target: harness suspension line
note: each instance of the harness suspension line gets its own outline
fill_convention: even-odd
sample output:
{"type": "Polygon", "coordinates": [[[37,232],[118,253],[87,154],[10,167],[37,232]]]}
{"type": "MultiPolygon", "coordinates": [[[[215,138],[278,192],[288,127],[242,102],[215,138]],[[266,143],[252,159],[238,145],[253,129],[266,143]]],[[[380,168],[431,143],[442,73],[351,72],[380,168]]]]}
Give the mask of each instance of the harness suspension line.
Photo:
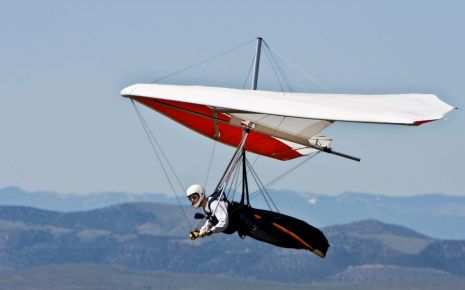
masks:
{"type": "Polygon", "coordinates": [[[154,153],[158,161],[167,180],[171,188],[172,192],[175,197],[180,208],[185,218],[190,230],[192,230],[192,226],[182,205],[179,198],[176,193],[176,191],[167,171],[164,164],[159,152],[158,151],[159,150],[164,155],[162,150],[150,129],[147,125],[140,112],[132,99],[130,99],[136,112],[140,122],[143,128],[150,143],[154,153]],[[155,143],[158,146],[158,150],[156,149],[155,143]]]}

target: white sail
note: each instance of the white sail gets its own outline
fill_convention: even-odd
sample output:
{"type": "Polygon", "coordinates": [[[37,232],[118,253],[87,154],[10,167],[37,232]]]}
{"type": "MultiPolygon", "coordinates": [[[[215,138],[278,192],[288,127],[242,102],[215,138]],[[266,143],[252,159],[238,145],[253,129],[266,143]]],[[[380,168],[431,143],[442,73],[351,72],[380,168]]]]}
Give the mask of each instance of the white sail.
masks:
{"type": "Polygon", "coordinates": [[[332,94],[288,93],[254,90],[245,90],[214,87],[147,84],[137,84],[123,89],[121,94],[127,97],[136,96],[176,101],[209,106],[215,108],[220,108],[231,112],[235,111],[301,118],[319,120],[394,124],[417,125],[427,121],[437,120],[443,118],[445,114],[454,108],[433,95],[429,94],[398,94],[376,95],[332,94]]]}
{"type": "Polygon", "coordinates": [[[253,131],[245,147],[247,151],[282,160],[287,160],[318,152],[322,148],[329,148],[330,138],[318,136],[320,132],[335,121],[415,125],[439,119],[454,108],[433,95],[427,94],[367,95],[322,94],[300,93],[287,93],[253,90],[245,90],[211,87],[149,84],[137,84],[126,88],[120,93],[124,96],[131,98],[153,109],[201,134],[229,145],[236,146],[240,140],[242,122],[247,121],[254,123],[253,131]]]}

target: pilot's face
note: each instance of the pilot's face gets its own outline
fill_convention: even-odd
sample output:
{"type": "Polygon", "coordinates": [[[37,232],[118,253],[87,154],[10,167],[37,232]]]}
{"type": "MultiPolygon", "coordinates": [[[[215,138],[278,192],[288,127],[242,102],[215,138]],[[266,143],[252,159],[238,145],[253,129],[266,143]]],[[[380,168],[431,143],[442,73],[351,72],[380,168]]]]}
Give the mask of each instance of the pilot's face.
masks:
{"type": "Polygon", "coordinates": [[[199,194],[196,193],[189,196],[189,201],[190,201],[192,206],[198,201],[200,197],[199,194]]]}

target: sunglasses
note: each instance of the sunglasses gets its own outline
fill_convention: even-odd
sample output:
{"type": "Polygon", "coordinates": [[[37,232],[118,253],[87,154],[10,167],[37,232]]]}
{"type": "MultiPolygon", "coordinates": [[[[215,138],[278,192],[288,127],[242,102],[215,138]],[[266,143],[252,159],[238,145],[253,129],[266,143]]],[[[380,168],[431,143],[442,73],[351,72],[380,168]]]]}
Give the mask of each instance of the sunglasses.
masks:
{"type": "Polygon", "coordinates": [[[187,198],[191,201],[191,202],[196,200],[201,196],[197,193],[195,193],[191,195],[187,198]]]}

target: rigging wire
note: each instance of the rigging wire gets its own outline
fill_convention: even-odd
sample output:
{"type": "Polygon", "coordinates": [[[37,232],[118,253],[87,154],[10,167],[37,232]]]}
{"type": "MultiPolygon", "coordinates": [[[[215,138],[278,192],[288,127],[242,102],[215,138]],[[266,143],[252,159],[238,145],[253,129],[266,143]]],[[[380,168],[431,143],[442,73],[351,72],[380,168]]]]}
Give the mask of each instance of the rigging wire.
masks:
{"type": "MultiPolygon", "coordinates": [[[[242,186],[242,180],[238,177],[239,175],[239,168],[237,172],[237,177],[235,183],[234,190],[233,194],[234,193],[232,200],[234,199],[235,195],[237,192],[238,185],[241,186],[242,186]]],[[[242,172],[242,167],[240,169],[242,172]]]]}
{"type": "Polygon", "coordinates": [[[264,186],[269,187],[273,185],[278,182],[285,177],[290,174],[290,173],[303,165],[315,156],[322,152],[320,151],[315,152],[317,153],[312,154],[293,167],[283,173],[277,177],[270,181],[264,186]]]}
{"type": "MultiPolygon", "coordinates": [[[[266,41],[264,41],[264,50],[268,60],[274,72],[276,79],[277,79],[282,91],[284,92],[284,89],[282,85],[279,76],[280,74],[281,78],[286,85],[289,91],[293,91],[287,79],[287,76],[285,71],[279,61],[275,59],[271,51],[270,47],[266,41]]],[[[274,131],[270,134],[272,135],[277,131],[282,124],[286,118],[285,116],[281,116],[283,117],[279,124],[275,127],[274,131]]],[[[252,165],[256,165],[255,164],[260,157],[260,155],[257,155],[255,159],[252,163],[252,165]]],[[[265,117],[271,116],[268,114],[258,120],[261,120],[267,118],[265,117]]]]}
{"type": "Polygon", "coordinates": [[[271,48],[272,47],[267,46],[274,61],[279,65],[281,73],[287,77],[289,72],[290,76],[291,74],[292,79],[297,81],[297,82],[303,90],[305,92],[309,92],[309,91],[306,86],[305,86],[297,75],[291,70],[286,66],[284,66],[282,65],[282,61],[280,61],[279,56],[277,56],[271,48]]]}
{"type": "Polygon", "coordinates": [[[245,79],[245,80],[242,86],[242,89],[244,89],[246,85],[248,80],[249,80],[250,75],[255,61],[256,55],[255,53],[251,63],[247,76],[245,79]]]}
{"type": "MultiPolygon", "coordinates": [[[[282,173],[280,175],[266,183],[263,187],[268,188],[278,182],[293,171],[300,167],[311,159],[315,156],[322,152],[320,151],[310,155],[306,158],[294,166],[282,173]]],[[[254,197],[255,197],[258,192],[259,191],[256,191],[250,195],[252,199],[254,197]]]]}
{"type": "MultiPolygon", "coordinates": [[[[257,192],[260,192],[262,194],[263,198],[267,205],[270,211],[274,211],[273,210],[271,207],[269,202],[268,201],[268,200],[260,186],[254,174],[252,174],[252,176],[259,189],[257,192]]],[[[249,194],[249,198],[250,200],[250,196],[249,194]]]]}
{"type": "Polygon", "coordinates": [[[163,150],[157,139],[151,130],[147,123],[138,109],[135,105],[132,99],[131,100],[136,110],[139,114],[141,122],[144,124],[150,134],[150,135],[152,139],[156,145],[165,161],[169,167],[173,175],[174,175],[181,190],[185,190],[186,187],[183,185],[170,162],[163,150]]]}
{"type": "MultiPolygon", "coordinates": [[[[262,41],[264,42],[265,53],[269,61],[280,86],[283,91],[284,91],[277,72],[278,71],[283,81],[286,85],[291,92],[293,90],[289,84],[287,75],[285,67],[283,67],[282,62],[287,63],[284,59],[277,54],[269,45],[266,41],[262,41]]],[[[280,181],[280,180],[305,163],[320,152],[318,151],[302,161],[298,164],[267,183],[265,186],[267,188],[280,181]]],[[[317,80],[314,77],[310,76],[310,80],[326,90],[328,90],[327,87],[317,80]]],[[[275,131],[278,130],[281,125],[286,118],[284,115],[280,123],[276,126],[275,131]]],[[[258,154],[257,156],[250,166],[253,167],[258,159],[261,157],[258,154]]],[[[306,90],[305,86],[296,78],[299,81],[300,85],[306,90]]],[[[295,76],[292,71],[288,70],[293,76],[295,76]]],[[[259,192],[257,191],[252,194],[253,195],[259,192]]],[[[268,115],[264,116],[267,117],[268,115]]]]}
{"type": "Polygon", "coordinates": [[[233,201],[235,196],[237,186],[237,182],[239,174],[239,165],[235,170],[233,176],[233,178],[230,184],[229,190],[227,194],[227,199],[231,201],[233,201]],[[232,191],[232,197],[230,200],[230,193],[232,191]],[[233,184],[235,184],[236,185],[233,191],[233,184]]]}
{"type": "Polygon", "coordinates": [[[285,90],[282,83],[281,84],[281,79],[280,79],[276,69],[273,62],[272,62],[268,53],[266,49],[264,49],[265,55],[267,58],[269,62],[277,80],[282,92],[285,93],[285,90]]]}
{"type": "MultiPolygon", "coordinates": [[[[252,175],[257,184],[260,189],[260,186],[263,191],[268,197],[278,213],[279,213],[279,211],[276,205],[268,192],[262,182],[258,175],[253,168],[248,160],[246,158],[246,163],[248,167],[252,173],[252,175]]],[[[264,195],[265,201],[266,199],[264,195]]],[[[272,210],[271,208],[270,206],[270,210],[272,210]]],[[[268,205],[268,202],[267,203],[268,205]]]]}
{"type": "Polygon", "coordinates": [[[155,144],[157,144],[159,151],[164,155],[163,151],[159,145],[150,129],[147,125],[140,112],[135,104],[133,99],[131,98],[132,104],[139,118],[139,120],[143,128],[150,143],[154,153],[158,161],[167,180],[175,197],[182,212],[185,218],[190,230],[192,230],[192,226],[182,205],[179,198],[176,193],[176,191],[167,171],[160,155],[156,148],[155,144]]]}
{"type": "Polygon", "coordinates": [[[271,57],[276,64],[279,68],[280,72],[282,75],[284,79],[288,79],[288,72],[291,74],[293,79],[297,81],[299,85],[303,88],[304,91],[308,91],[304,84],[301,81],[298,76],[285,66],[283,66],[283,62],[281,61],[280,61],[279,57],[272,49],[268,44],[267,42],[266,45],[266,46],[270,53],[271,57]]]}
{"type": "Polygon", "coordinates": [[[329,92],[330,91],[328,87],[321,82],[316,79],[315,77],[308,73],[304,71],[285,58],[280,55],[277,51],[269,46],[268,47],[272,53],[276,55],[280,60],[289,66],[293,68],[300,73],[305,77],[327,92],[329,92]]]}
{"type": "Polygon", "coordinates": [[[287,76],[281,64],[275,59],[273,54],[272,54],[268,44],[265,41],[265,50],[264,50],[270,63],[272,64],[272,68],[274,66],[281,77],[282,80],[287,87],[288,89],[288,91],[292,92],[293,90],[291,87],[287,78],[287,76]]]}
{"type": "MultiPolygon", "coordinates": [[[[184,189],[183,186],[155,137],[132,100],[131,100],[138,115],[145,132],[151,144],[155,154],[160,164],[174,194],[190,228],[192,228],[186,214],[181,204],[162,159],[156,149],[155,143],[159,150],[171,170],[172,173],[176,178],[180,187],[184,189]],[[153,140],[149,137],[152,135],[153,140]]],[[[279,60],[288,63],[285,59],[278,54],[265,42],[264,51],[270,64],[283,93],[285,84],[290,92],[292,89],[289,84],[286,71],[279,60]]],[[[271,208],[264,194],[266,194],[278,212],[276,205],[265,188],[276,183],[319,153],[317,152],[271,181],[264,185],[253,168],[253,166],[259,157],[259,154],[252,164],[246,160],[248,166],[251,170],[254,179],[258,186],[259,190],[250,195],[253,196],[260,191],[263,195],[271,211],[271,208]]],[[[201,65],[232,52],[247,45],[256,39],[252,39],[243,44],[230,49],[205,60],[196,63],[172,73],[152,81],[151,83],[155,83],[159,81],[201,65]]],[[[230,193],[234,182],[235,186],[233,194],[235,194],[239,180],[238,175],[240,171],[236,167],[228,194],[230,193]]],[[[205,185],[207,185],[217,141],[215,141],[213,148],[213,152],[211,156],[205,181],[205,185]]],[[[308,77],[304,72],[305,76],[324,89],[328,91],[326,87],[312,76],[308,77]]],[[[243,86],[244,89],[249,78],[256,55],[255,54],[243,86]]],[[[283,118],[275,129],[277,131],[285,119],[284,115],[283,118]]],[[[296,70],[298,68],[291,64],[296,70]]],[[[306,88],[301,84],[304,89],[306,88]]]]}
{"type": "Polygon", "coordinates": [[[156,83],[162,80],[180,73],[184,72],[193,68],[204,64],[223,56],[243,47],[256,40],[257,39],[252,39],[242,44],[227,50],[214,56],[204,60],[198,62],[188,66],[184,68],[164,76],[159,78],[152,81],[149,82],[151,83],[156,83]]]}
{"type": "MultiPolygon", "coordinates": [[[[274,129],[270,135],[273,135],[280,127],[286,118],[285,116],[281,116],[282,118],[280,122],[278,124],[274,129]]],[[[255,164],[261,156],[262,155],[257,154],[257,156],[256,156],[254,161],[252,162],[252,166],[255,165],[255,164]]],[[[258,120],[262,120],[269,116],[272,116],[268,114],[267,113],[266,117],[264,117],[258,120]]],[[[257,122],[259,121],[254,121],[257,122]]]]}
{"type": "Polygon", "coordinates": [[[226,191],[228,192],[224,195],[227,197],[228,200],[231,190],[232,190],[232,186],[235,181],[237,170],[238,167],[235,167],[232,174],[232,178],[230,183],[228,183],[228,189],[224,191],[226,192],[226,191]]]}
{"type": "Polygon", "coordinates": [[[214,155],[216,151],[216,146],[217,142],[215,139],[214,142],[212,152],[210,158],[209,163],[205,180],[204,187],[205,188],[207,188],[209,176],[213,161],[214,155]]]}
{"type": "MultiPolygon", "coordinates": [[[[265,45],[264,46],[264,51],[267,58],[272,68],[279,85],[280,85],[281,89],[281,90],[284,94],[284,88],[281,82],[281,79],[282,79],[290,91],[292,91],[288,82],[286,81],[285,74],[279,64],[279,62],[273,59],[270,48],[266,41],[263,41],[265,45]],[[282,75],[280,79],[279,75],[282,75]]],[[[273,133],[271,135],[278,130],[286,118],[285,116],[281,116],[283,117],[281,121],[279,123],[274,129],[273,133]]],[[[267,114],[255,121],[256,122],[258,122],[270,116],[271,115],[267,114]]],[[[255,165],[255,164],[261,156],[257,155],[251,165],[255,165]]]]}

